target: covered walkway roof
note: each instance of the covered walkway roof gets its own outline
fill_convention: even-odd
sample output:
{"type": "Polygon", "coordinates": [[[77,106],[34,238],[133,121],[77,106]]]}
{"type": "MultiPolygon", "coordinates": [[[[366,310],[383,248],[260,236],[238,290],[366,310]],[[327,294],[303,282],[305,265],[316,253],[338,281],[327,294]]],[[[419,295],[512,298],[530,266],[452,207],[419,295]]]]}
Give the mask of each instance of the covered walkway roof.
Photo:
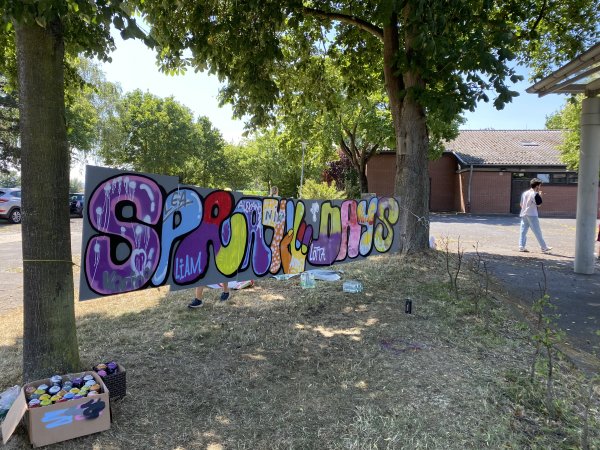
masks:
{"type": "Polygon", "coordinates": [[[583,93],[588,97],[593,97],[600,94],[600,43],[598,43],[578,57],[527,89],[527,93],[536,93],[541,97],[551,93],[561,93],[576,94],[583,93]]]}

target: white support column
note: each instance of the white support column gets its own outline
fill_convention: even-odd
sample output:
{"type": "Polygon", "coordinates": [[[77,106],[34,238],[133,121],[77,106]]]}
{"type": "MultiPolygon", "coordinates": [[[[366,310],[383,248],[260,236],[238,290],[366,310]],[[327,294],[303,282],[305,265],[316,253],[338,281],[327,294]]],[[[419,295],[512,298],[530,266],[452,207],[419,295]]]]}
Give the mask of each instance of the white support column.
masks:
{"type": "Polygon", "coordinates": [[[581,127],[581,139],[579,169],[577,199],[576,241],[574,272],[584,274],[593,274],[595,265],[594,256],[594,243],[597,235],[598,193],[600,162],[600,98],[585,98],[582,104],[581,127]]]}

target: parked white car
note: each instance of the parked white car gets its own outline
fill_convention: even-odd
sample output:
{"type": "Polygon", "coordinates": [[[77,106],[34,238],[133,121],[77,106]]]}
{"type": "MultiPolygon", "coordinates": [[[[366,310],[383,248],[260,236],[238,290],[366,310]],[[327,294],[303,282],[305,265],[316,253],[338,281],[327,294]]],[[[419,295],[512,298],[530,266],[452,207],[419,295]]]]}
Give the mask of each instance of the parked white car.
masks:
{"type": "Polygon", "coordinates": [[[21,188],[0,188],[0,219],[6,219],[13,223],[17,224],[21,222],[21,188]]]}

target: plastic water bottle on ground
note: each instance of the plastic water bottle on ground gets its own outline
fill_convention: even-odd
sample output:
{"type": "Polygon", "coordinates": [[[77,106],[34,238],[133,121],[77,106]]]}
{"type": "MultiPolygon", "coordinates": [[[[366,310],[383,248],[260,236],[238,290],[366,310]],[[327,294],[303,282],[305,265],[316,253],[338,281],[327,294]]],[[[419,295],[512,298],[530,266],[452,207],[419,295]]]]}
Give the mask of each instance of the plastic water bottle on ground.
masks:
{"type": "Polygon", "coordinates": [[[300,276],[300,283],[302,288],[304,289],[311,288],[315,288],[316,284],[314,274],[309,272],[302,272],[300,276]]]}
{"type": "Polygon", "coordinates": [[[348,292],[355,293],[362,292],[363,288],[362,283],[356,280],[348,280],[343,283],[343,290],[344,292],[348,292]]]}

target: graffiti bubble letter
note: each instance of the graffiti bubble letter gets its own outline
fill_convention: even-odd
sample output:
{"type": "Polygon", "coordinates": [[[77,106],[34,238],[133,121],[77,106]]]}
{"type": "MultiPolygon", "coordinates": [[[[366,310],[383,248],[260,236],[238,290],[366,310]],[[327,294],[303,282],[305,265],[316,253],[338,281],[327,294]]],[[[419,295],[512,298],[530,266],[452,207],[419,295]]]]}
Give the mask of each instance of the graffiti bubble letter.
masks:
{"type": "Polygon", "coordinates": [[[103,295],[108,295],[140,289],[148,282],[158,263],[160,250],[159,236],[153,227],[159,222],[162,211],[162,193],[159,186],[152,179],[138,175],[121,175],[106,180],[96,187],[91,196],[88,207],[90,224],[98,233],[89,240],[85,253],[85,278],[91,290],[103,295]]]}
{"type": "Polygon", "coordinates": [[[170,260],[171,251],[174,242],[191,231],[195,230],[199,226],[201,222],[203,211],[202,203],[198,195],[194,190],[186,188],[181,188],[172,192],[167,196],[164,207],[163,222],[161,240],[161,257],[156,271],[152,279],[152,283],[157,286],[163,283],[167,276],[170,260]]]}
{"type": "Polygon", "coordinates": [[[374,233],[374,243],[376,250],[380,253],[384,253],[388,251],[392,245],[394,237],[394,231],[393,226],[398,222],[399,216],[399,206],[397,202],[394,198],[381,198],[378,205],[377,219],[381,222],[376,225],[374,233]]]}

